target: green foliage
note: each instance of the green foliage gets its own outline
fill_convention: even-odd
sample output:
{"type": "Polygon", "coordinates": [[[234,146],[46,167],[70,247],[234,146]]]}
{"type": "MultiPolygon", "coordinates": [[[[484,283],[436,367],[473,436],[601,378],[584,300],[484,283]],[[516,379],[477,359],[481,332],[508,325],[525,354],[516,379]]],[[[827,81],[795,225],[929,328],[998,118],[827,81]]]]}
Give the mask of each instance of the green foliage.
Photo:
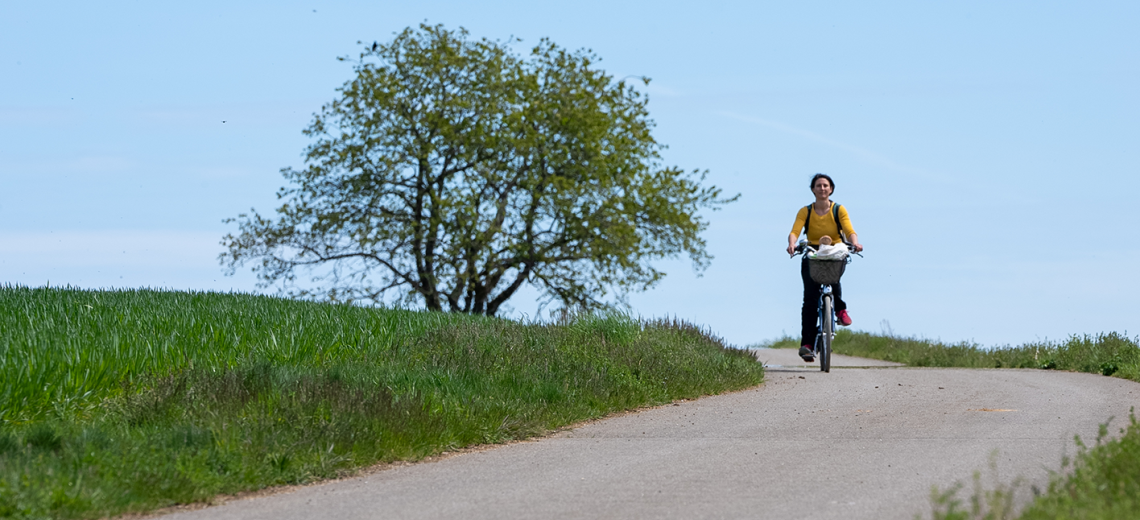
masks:
{"type": "Polygon", "coordinates": [[[1112,520],[1139,517],[1140,504],[1140,427],[1134,415],[1130,413],[1130,425],[1121,429],[1119,438],[1108,440],[1108,423],[1102,424],[1095,445],[1090,448],[1077,436],[1078,455],[1072,459],[1065,458],[1062,471],[1053,473],[1045,493],[1034,489],[1035,499],[1021,511],[1020,515],[1015,515],[1014,497],[1022,483],[1003,484],[997,477],[996,465],[991,458],[991,471],[994,478],[990,486],[983,486],[979,472],[975,472],[973,489],[967,509],[958,494],[962,487],[960,483],[945,490],[933,489],[931,495],[933,510],[932,518],[936,520],[998,519],[1019,518],[1023,520],[1051,519],[1112,520]]]}
{"type": "Polygon", "coordinates": [[[335,476],[378,462],[415,459],[464,446],[522,438],[616,411],[746,387],[760,382],[763,370],[748,353],[730,348],[700,329],[676,320],[642,323],[619,314],[581,315],[559,324],[527,324],[470,315],[375,309],[237,294],[8,288],[0,292],[0,518],[88,518],[205,500],[216,495],[335,476]]]}
{"type": "Polygon", "coordinates": [[[1121,431],[1121,437],[1107,441],[1107,424],[1102,426],[1095,445],[1089,448],[1077,437],[1078,453],[1072,465],[1072,471],[1054,474],[1047,492],[1037,498],[1022,514],[1021,519],[1113,519],[1136,518],[1140,515],[1140,428],[1134,414],[1130,414],[1130,424],[1121,431]]]}
{"type": "MultiPolygon", "coordinates": [[[[1104,374],[1140,382],[1140,341],[1115,332],[1090,336],[1073,336],[1063,342],[1040,342],[1019,346],[987,349],[972,343],[947,344],[919,339],[839,330],[833,345],[835,353],[902,363],[911,366],[984,368],[1029,368],[1054,369],[1104,374]]],[[[784,338],[772,344],[776,348],[796,348],[795,338],[784,338]]]]}
{"type": "Polygon", "coordinates": [[[652,138],[646,97],[596,67],[597,57],[586,51],[570,52],[542,39],[527,56],[518,56],[506,42],[469,39],[466,31],[425,25],[404,30],[389,43],[366,46],[355,66],[356,77],[341,86],[339,98],[324,106],[305,133],[316,141],[306,149],[306,168],[281,170],[290,185],[277,194],[284,202],[275,221],[253,213],[228,220],[239,224],[239,232],[222,239],[228,250],[219,259],[232,270],[250,262],[265,286],[279,284],[286,294],[348,302],[360,300],[420,302],[428,309],[494,315],[523,284],[531,284],[568,308],[599,308],[631,291],[649,288],[663,276],[650,262],[686,254],[699,269],[710,261],[700,234],[708,224],[698,213],[733,201],[714,186],[701,186],[706,174],[659,165],[662,146],[652,138]]]}
{"type": "Polygon", "coordinates": [[[973,476],[973,491],[969,499],[969,508],[965,507],[958,495],[963,486],[959,483],[944,490],[934,487],[931,491],[931,501],[933,509],[932,520],[1003,520],[1015,518],[1017,493],[1022,483],[1020,479],[1008,484],[1001,481],[998,474],[997,463],[997,450],[991,453],[990,464],[991,486],[983,485],[981,472],[976,471],[973,476]]]}

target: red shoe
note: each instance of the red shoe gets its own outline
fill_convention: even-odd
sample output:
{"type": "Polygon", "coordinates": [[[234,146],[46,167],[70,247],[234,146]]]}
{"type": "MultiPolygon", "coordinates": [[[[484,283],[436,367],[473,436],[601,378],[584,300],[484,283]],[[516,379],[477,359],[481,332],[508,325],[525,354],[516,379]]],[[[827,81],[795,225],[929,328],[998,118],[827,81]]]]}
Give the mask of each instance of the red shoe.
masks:
{"type": "Polygon", "coordinates": [[[839,325],[845,326],[849,326],[852,324],[852,320],[845,309],[837,312],[837,318],[839,325]]]}

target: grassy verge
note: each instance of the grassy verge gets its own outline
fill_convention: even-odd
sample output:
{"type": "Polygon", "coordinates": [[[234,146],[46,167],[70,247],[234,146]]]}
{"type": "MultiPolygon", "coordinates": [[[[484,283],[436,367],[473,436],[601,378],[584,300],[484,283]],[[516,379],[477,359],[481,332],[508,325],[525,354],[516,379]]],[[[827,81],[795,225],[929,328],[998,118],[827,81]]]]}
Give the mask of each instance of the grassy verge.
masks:
{"type": "MultiPolygon", "coordinates": [[[[1119,438],[1108,439],[1108,425],[1103,425],[1095,445],[1088,447],[1077,438],[1078,454],[1074,459],[1064,461],[1062,470],[1054,475],[1047,490],[1037,493],[1034,500],[1016,517],[1013,499],[1017,485],[997,482],[988,487],[981,483],[980,474],[975,474],[972,494],[965,502],[957,496],[962,486],[932,492],[933,518],[943,520],[1020,518],[1025,519],[1101,519],[1140,518],[1140,428],[1134,416],[1130,416],[1130,425],[1121,429],[1119,438]]],[[[1101,334],[1094,336],[1074,336],[1063,342],[1032,343],[1016,347],[985,349],[973,344],[951,344],[841,330],[833,345],[836,353],[898,362],[913,366],[991,368],[1028,368],[1065,370],[1103,374],[1140,382],[1140,347],[1137,340],[1118,333],[1101,334]]],[[[799,347],[795,339],[786,338],[769,345],[775,348],[799,347]]]]}
{"type": "Polygon", "coordinates": [[[1038,497],[1021,515],[1021,519],[1119,519],[1140,517],[1140,427],[1133,412],[1128,426],[1121,430],[1121,437],[1106,442],[1107,425],[1102,426],[1100,435],[1094,447],[1088,448],[1078,440],[1079,451],[1074,463],[1072,472],[1055,475],[1046,493],[1038,497]]]}
{"type": "MultiPolygon", "coordinates": [[[[1064,370],[1104,374],[1140,382],[1140,347],[1137,340],[1115,332],[1093,336],[1074,336],[1063,342],[1049,342],[1031,343],[1020,346],[989,349],[970,343],[948,344],[917,339],[839,330],[833,345],[835,353],[902,363],[912,366],[985,368],[1031,368],[1064,370]]],[[[799,348],[795,338],[785,338],[768,345],[774,348],[799,348]]]]}
{"type": "Polygon", "coordinates": [[[92,291],[0,287],[0,518],[90,518],[206,500],[215,495],[336,476],[375,462],[416,459],[458,447],[518,439],[616,411],[747,387],[761,382],[762,370],[749,354],[729,348],[693,326],[678,322],[639,323],[619,315],[586,317],[561,325],[526,324],[471,316],[357,308],[248,295],[149,291],[92,291]]]}
{"type": "Polygon", "coordinates": [[[1140,425],[1133,414],[1127,427],[1120,429],[1120,437],[1107,441],[1108,425],[1103,424],[1096,442],[1091,448],[1077,438],[1078,453],[1074,459],[1063,461],[1063,469],[1052,476],[1049,486],[1043,493],[1034,489],[1035,499],[1017,515],[1014,498],[1018,491],[1019,483],[1008,484],[996,482],[988,488],[981,483],[980,473],[975,473],[972,496],[965,502],[957,496],[961,485],[944,490],[934,489],[931,498],[934,520],[966,520],[971,519],[1000,520],[1018,518],[1024,520],[1064,519],[1099,520],[1114,520],[1140,517],[1140,425]]]}

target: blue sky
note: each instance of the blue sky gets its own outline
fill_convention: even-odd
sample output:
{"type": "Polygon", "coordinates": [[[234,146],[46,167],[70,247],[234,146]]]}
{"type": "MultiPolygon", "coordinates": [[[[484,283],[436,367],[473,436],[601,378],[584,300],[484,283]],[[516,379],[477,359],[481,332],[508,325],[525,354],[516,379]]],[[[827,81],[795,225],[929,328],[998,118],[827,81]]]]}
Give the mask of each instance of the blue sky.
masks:
{"type": "MultiPolygon", "coordinates": [[[[1131,308],[1140,216],[1131,200],[1140,187],[1140,32],[1140,2],[1112,2],[414,2],[31,2],[9,1],[0,10],[0,283],[257,291],[251,273],[225,277],[217,261],[220,237],[235,228],[221,221],[254,207],[266,215],[275,207],[280,167],[302,166],[303,128],[352,72],[335,57],[357,54],[357,41],[385,41],[404,28],[424,21],[468,29],[474,37],[522,38],[525,46],[547,36],[563,47],[593,49],[613,76],[648,75],[650,108],[668,164],[710,170],[709,181],[742,198],[723,211],[708,214],[712,266],[698,278],[685,260],[662,262],[670,276],[654,290],[631,297],[634,312],[646,316],[673,315],[706,325],[740,346],[798,331],[799,266],[782,251],[796,210],[812,200],[807,184],[814,172],[827,172],[837,180],[834,200],[847,206],[867,253],[849,268],[843,283],[856,328],[995,346],[1109,331],[1140,332],[1138,313],[1131,308]]],[[[514,316],[534,314],[533,292],[512,299],[514,316]]]]}

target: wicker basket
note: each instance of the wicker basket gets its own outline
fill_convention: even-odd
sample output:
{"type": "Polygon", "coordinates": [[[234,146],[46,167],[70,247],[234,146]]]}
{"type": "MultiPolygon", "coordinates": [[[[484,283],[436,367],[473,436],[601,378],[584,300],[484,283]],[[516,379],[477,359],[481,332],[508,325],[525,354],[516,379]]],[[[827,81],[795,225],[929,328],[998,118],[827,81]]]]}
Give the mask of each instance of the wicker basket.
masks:
{"type": "Polygon", "coordinates": [[[817,283],[827,285],[831,285],[839,283],[841,277],[844,272],[847,263],[846,259],[838,260],[823,260],[809,259],[809,273],[812,279],[817,283]]]}

